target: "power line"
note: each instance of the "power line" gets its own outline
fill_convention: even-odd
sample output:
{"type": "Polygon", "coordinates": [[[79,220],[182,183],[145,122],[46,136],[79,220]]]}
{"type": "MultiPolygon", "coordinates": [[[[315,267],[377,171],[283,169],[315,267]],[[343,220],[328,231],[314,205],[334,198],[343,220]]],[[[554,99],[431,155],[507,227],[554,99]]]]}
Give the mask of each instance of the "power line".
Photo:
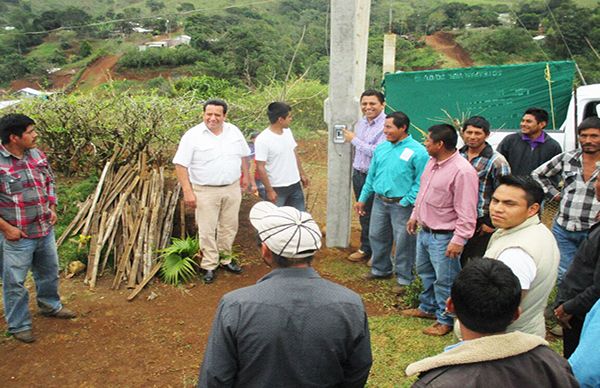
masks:
{"type": "MultiPolygon", "coordinates": [[[[533,38],[532,34],[531,33],[527,28],[519,17],[518,15],[511,5],[509,5],[509,9],[511,10],[517,21],[524,30],[533,38]]],[[[544,51],[541,44],[537,40],[533,39],[534,42],[547,60],[551,60],[551,59],[548,54],[544,51]]]]}
{"type": "Polygon", "coordinates": [[[276,2],[277,0],[263,0],[249,3],[233,5],[222,7],[210,7],[181,12],[143,17],[129,18],[115,19],[75,26],[62,26],[54,29],[41,31],[32,31],[22,32],[14,30],[0,33],[0,35],[13,35],[17,34],[22,35],[33,35],[46,34],[63,30],[72,30],[79,29],[123,22],[127,22],[148,20],[178,16],[188,16],[197,13],[211,11],[217,11],[235,8],[239,8],[276,2]]]}

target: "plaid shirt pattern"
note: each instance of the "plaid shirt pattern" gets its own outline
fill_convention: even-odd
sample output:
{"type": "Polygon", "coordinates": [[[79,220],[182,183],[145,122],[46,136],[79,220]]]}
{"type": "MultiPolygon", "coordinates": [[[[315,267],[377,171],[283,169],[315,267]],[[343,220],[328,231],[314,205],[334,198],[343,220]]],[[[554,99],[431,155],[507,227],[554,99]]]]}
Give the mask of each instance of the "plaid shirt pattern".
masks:
{"type": "MultiPolygon", "coordinates": [[[[509,175],[511,171],[509,164],[503,155],[494,151],[490,144],[486,143],[486,146],[479,155],[472,159],[470,162],[477,172],[479,180],[478,201],[477,211],[479,219],[483,217],[489,218],[489,206],[492,195],[498,185],[498,179],[500,176],[509,175]]],[[[468,147],[465,146],[460,149],[460,153],[464,158],[468,160],[468,154],[467,156],[468,147]]],[[[491,225],[491,221],[487,220],[486,224],[491,225]]]]}
{"type": "Polygon", "coordinates": [[[0,217],[7,222],[21,230],[31,238],[38,238],[46,236],[52,230],[50,206],[56,205],[56,199],[54,177],[44,153],[36,149],[26,150],[21,160],[8,152],[4,146],[0,144],[0,217]]]}
{"type": "Polygon", "coordinates": [[[582,231],[590,229],[593,224],[600,209],[600,202],[596,199],[594,186],[600,172],[600,168],[597,166],[590,179],[586,183],[583,178],[583,171],[582,150],[578,149],[573,151],[565,152],[556,156],[533,171],[532,175],[542,186],[546,194],[553,198],[561,194],[559,210],[556,220],[557,224],[569,231],[582,231]],[[564,184],[561,192],[551,178],[559,176],[564,184]]]}

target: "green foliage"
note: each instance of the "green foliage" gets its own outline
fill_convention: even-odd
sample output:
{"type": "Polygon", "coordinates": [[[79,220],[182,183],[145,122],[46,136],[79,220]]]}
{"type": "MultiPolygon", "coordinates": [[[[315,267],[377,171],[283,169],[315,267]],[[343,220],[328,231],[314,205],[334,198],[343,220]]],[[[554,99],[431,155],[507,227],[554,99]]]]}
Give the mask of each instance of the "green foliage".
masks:
{"type": "Polygon", "coordinates": [[[203,100],[216,97],[224,94],[227,89],[231,87],[231,84],[227,81],[223,79],[219,79],[205,75],[201,76],[182,78],[175,82],[174,87],[177,92],[181,94],[188,92],[193,93],[194,97],[198,99],[203,100]]]}
{"type": "Polygon", "coordinates": [[[143,51],[135,50],[131,50],[120,58],[119,65],[128,68],[138,68],[164,66],[172,67],[193,64],[201,58],[199,52],[190,46],[185,45],[181,45],[174,48],[149,48],[143,51]]]}
{"type": "Polygon", "coordinates": [[[87,57],[92,54],[92,48],[91,44],[87,41],[83,41],[80,45],[79,50],[79,55],[83,58],[87,57]]]}
{"type": "Polygon", "coordinates": [[[545,59],[542,52],[532,39],[530,35],[525,33],[521,30],[513,28],[501,27],[501,28],[479,31],[467,31],[457,39],[458,43],[468,52],[475,61],[481,64],[490,64],[497,65],[511,63],[536,61],[545,59]]]}
{"type": "Polygon", "coordinates": [[[194,256],[198,253],[200,247],[197,238],[187,237],[186,239],[172,238],[172,244],[168,247],[160,251],[163,262],[161,268],[161,275],[166,283],[176,285],[187,282],[196,275],[196,268],[197,264],[194,260],[194,256]]]}

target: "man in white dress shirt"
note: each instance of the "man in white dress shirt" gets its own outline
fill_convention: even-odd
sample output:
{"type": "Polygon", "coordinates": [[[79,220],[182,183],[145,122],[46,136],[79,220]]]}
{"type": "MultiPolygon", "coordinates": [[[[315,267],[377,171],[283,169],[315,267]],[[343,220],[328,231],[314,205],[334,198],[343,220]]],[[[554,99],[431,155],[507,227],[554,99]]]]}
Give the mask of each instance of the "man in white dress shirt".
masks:
{"type": "Polygon", "coordinates": [[[205,270],[204,283],[212,283],[219,264],[229,271],[235,273],[241,273],[241,267],[229,258],[219,262],[219,252],[223,252],[227,258],[238,230],[238,217],[241,201],[241,190],[245,190],[248,184],[248,166],[245,157],[250,154],[250,150],[242,133],[237,127],[225,121],[228,107],[223,100],[210,100],[204,103],[203,123],[191,128],[183,135],[173,161],[176,166],[176,175],[181,185],[186,206],[194,208],[198,227],[200,244],[202,255],[201,268],[205,270]]]}

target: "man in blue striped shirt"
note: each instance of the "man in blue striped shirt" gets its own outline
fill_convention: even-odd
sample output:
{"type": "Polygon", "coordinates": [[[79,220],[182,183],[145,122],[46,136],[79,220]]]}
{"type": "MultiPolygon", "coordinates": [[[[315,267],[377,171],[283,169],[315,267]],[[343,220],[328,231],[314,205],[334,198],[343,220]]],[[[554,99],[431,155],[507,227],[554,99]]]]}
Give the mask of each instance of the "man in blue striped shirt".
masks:
{"type": "Polygon", "coordinates": [[[365,214],[365,203],[374,195],[374,201],[370,220],[369,239],[373,253],[372,269],[366,276],[367,280],[389,278],[395,272],[398,285],[393,289],[399,296],[413,280],[412,269],[416,254],[416,238],[407,233],[406,224],[411,214],[419,188],[421,174],[429,158],[427,150],[408,133],[410,119],[403,112],[395,112],[385,116],[384,133],[387,141],[380,144],[375,150],[366,180],[355,208],[359,215],[365,214]],[[395,247],[394,255],[391,255],[394,243],[395,247]]]}

